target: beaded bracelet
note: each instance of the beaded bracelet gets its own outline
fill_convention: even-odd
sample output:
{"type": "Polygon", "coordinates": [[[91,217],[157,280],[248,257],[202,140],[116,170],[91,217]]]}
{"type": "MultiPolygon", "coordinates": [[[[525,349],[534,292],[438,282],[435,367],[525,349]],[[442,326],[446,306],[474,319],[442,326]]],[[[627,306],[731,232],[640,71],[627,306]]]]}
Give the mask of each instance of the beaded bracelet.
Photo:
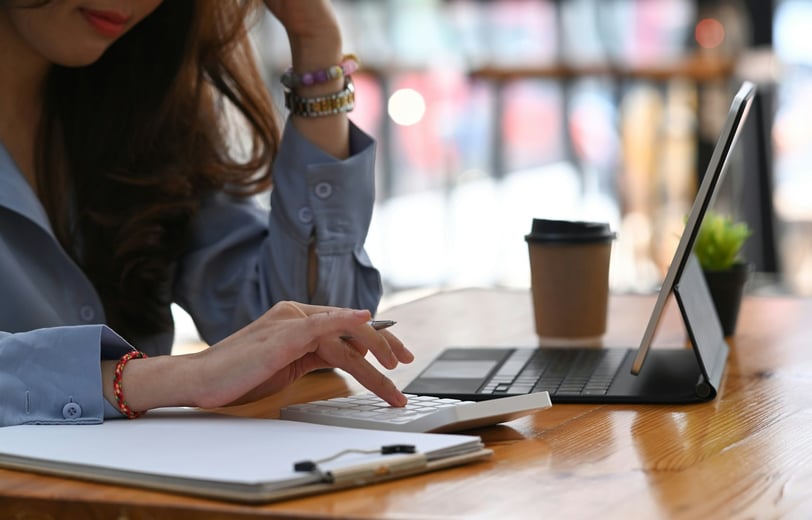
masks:
{"type": "Polygon", "coordinates": [[[113,385],[116,402],[119,411],[129,419],[134,419],[144,415],[145,412],[138,412],[134,411],[129,407],[124,398],[121,381],[124,369],[127,363],[132,359],[147,358],[148,356],[142,352],[134,350],[122,356],[117,363],[115,367],[113,385]]]}
{"type": "Polygon", "coordinates": [[[360,65],[356,56],[352,54],[347,54],[342,57],[341,63],[322,70],[305,73],[301,75],[295,74],[292,68],[287,69],[281,77],[281,82],[286,88],[291,89],[301,86],[310,86],[325,83],[331,80],[347,76],[356,71],[360,65]]]}

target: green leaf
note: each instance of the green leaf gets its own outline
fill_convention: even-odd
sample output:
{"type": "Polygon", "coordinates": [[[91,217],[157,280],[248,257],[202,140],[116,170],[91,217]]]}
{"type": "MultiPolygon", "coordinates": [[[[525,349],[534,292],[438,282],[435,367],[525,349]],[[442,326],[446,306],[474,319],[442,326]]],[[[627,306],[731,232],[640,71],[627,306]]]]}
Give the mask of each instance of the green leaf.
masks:
{"type": "Polygon", "coordinates": [[[739,255],[746,240],[752,233],[745,222],[734,223],[731,218],[710,212],[705,215],[694,246],[694,251],[703,269],[708,270],[726,270],[739,260],[739,255]]]}

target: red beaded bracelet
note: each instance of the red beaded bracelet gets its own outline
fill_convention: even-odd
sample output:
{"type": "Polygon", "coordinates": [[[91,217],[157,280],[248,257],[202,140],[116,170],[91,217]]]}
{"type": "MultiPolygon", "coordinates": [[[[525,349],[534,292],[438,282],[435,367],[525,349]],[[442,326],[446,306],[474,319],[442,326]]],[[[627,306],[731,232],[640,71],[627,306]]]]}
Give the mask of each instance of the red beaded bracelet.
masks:
{"type": "Polygon", "coordinates": [[[359,68],[359,62],[357,57],[352,54],[347,54],[342,57],[341,63],[322,70],[305,73],[301,75],[296,75],[290,67],[281,77],[281,82],[286,88],[291,89],[301,86],[310,86],[325,83],[333,79],[341,78],[350,75],[359,68]]]}
{"type": "Polygon", "coordinates": [[[132,359],[147,358],[148,356],[142,352],[134,350],[122,356],[117,363],[115,367],[113,384],[114,394],[119,411],[129,419],[134,419],[144,415],[145,412],[138,412],[134,411],[129,407],[124,398],[121,381],[124,369],[127,363],[132,359]]]}

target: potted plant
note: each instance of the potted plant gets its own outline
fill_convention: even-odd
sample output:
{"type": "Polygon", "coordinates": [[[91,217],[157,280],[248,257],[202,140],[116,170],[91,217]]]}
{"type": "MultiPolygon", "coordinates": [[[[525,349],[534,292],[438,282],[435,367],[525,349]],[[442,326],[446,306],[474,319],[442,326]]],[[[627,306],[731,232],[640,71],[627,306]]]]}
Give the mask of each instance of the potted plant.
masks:
{"type": "Polygon", "coordinates": [[[708,212],[704,218],[695,243],[694,252],[701,266],[725,336],[734,334],[744,287],[749,275],[750,265],[742,260],[740,256],[743,245],[752,232],[745,222],[735,222],[729,217],[713,212],[708,212]]]}

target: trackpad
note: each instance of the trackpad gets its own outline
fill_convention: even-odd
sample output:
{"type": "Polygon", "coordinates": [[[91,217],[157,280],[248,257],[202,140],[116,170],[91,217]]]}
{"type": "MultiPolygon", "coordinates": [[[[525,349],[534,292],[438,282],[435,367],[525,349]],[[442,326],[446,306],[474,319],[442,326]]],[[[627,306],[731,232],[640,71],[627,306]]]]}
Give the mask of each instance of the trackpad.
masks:
{"type": "Polygon", "coordinates": [[[446,396],[456,396],[456,398],[474,399],[478,391],[511,353],[514,349],[500,348],[451,348],[443,351],[418,377],[403,389],[406,393],[446,396]]]}
{"type": "Polygon", "coordinates": [[[443,360],[441,359],[434,362],[421,374],[421,378],[438,379],[475,379],[480,381],[486,377],[497,364],[497,360],[443,360]]]}

